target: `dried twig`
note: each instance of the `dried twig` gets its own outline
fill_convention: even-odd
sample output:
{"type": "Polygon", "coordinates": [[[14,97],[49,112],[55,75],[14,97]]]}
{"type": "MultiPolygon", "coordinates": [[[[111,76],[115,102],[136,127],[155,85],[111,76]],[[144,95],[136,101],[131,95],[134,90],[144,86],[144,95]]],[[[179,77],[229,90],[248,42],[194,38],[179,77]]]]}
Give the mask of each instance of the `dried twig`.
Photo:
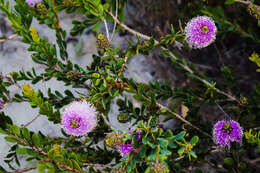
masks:
{"type": "Polygon", "coordinates": [[[106,35],[109,41],[110,39],[109,32],[107,22],[105,18],[103,18],[103,20],[105,27],[106,31],[106,35]]]}
{"type": "Polygon", "coordinates": [[[235,0],[235,2],[239,2],[247,5],[251,4],[251,2],[246,0],[247,1],[243,0],[235,0]]]}
{"type": "MultiPolygon", "coordinates": [[[[114,19],[114,25],[112,33],[110,40],[111,42],[113,39],[114,34],[116,27],[117,23],[114,19]]],[[[116,0],[116,9],[115,18],[117,18],[118,14],[118,0],[116,0]]]]}
{"type": "Polygon", "coordinates": [[[105,115],[103,114],[101,114],[102,118],[103,118],[105,123],[112,129],[113,129],[113,127],[107,119],[105,115]]]}
{"type": "Polygon", "coordinates": [[[21,169],[11,172],[12,173],[21,173],[25,172],[36,169],[38,167],[36,166],[31,166],[33,167],[29,167],[27,168],[21,169]]]}
{"type": "Polygon", "coordinates": [[[38,118],[40,117],[40,114],[37,115],[30,121],[23,126],[26,127],[30,125],[32,123],[38,118]]]}
{"type": "Polygon", "coordinates": [[[6,41],[15,39],[19,36],[16,34],[13,35],[5,38],[6,39],[2,39],[1,38],[0,43],[6,42],[6,41]]]}
{"type": "Polygon", "coordinates": [[[88,163],[84,163],[81,165],[87,166],[96,167],[100,167],[112,169],[116,169],[114,168],[113,167],[109,165],[99,164],[88,163]]]}
{"type": "Polygon", "coordinates": [[[177,118],[193,128],[197,130],[206,136],[211,138],[212,136],[208,134],[209,133],[203,131],[198,127],[194,125],[185,119],[180,115],[172,111],[166,107],[158,103],[156,103],[158,107],[159,106],[162,110],[163,109],[167,110],[170,114],[172,114],[177,118]]]}

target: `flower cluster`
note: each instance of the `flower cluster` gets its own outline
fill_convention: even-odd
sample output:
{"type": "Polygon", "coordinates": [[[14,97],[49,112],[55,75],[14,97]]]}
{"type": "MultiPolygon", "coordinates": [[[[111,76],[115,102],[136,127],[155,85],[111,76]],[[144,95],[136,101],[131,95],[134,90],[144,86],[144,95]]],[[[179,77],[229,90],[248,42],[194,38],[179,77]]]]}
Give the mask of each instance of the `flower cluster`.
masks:
{"type": "Polygon", "coordinates": [[[63,113],[62,120],[62,126],[66,133],[77,136],[83,135],[91,131],[96,127],[97,123],[97,116],[96,109],[90,105],[90,104],[85,101],[81,101],[83,102],[74,102],[69,105],[65,110],[63,113]]]}
{"type": "Polygon", "coordinates": [[[77,71],[73,70],[66,73],[66,79],[73,81],[78,81],[80,78],[81,77],[81,73],[77,71]]]}
{"type": "Polygon", "coordinates": [[[210,18],[206,16],[199,16],[190,20],[187,24],[185,28],[185,35],[186,35],[185,39],[188,44],[193,48],[202,48],[206,47],[211,44],[215,40],[216,36],[217,28],[213,20],[210,18]]]}
{"type": "Polygon", "coordinates": [[[97,35],[97,41],[96,42],[98,49],[103,49],[111,47],[110,46],[110,44],[108,38],[104,35],[100,33],[100,34],[97,35]]]}
{"type": "Polygon", "coordinates": [[[123,157],[127,156],[130,152],[135,150],[132,146],[132,144],[130,143],[128,144],[122,144],[118,147],[117,151],[119,152],[122,157],[123,157]]]}
{"type": "Polygon", "coordinates": [[[150,173],[168,173],[169,171],[168,170],[163,163],[156,161],[157,162],[153,162],[151,167],[150,168],[150,173]]]}
{"type": "Polygon", "coordinates": [[[129,135],[133,137],[136,137],[137,141],[141,141],[140,140],[142,136],[142,135],[140,130],[136,129],[135,131],[131,132],[129,130],[128,134],[124,134],[117,132],[112,132],[108,134],[107,135],[105,141],[108,146],[116,148],[117,150],[120,154],[123,157],[127,156],[130,152],[135,150],[135,149],[132,145],[132,141],[130,140],[128,140],[124,142],[123,139],[126,135],[129,135]]]}
{"type": "Polygon", "coordinates": [[[235,142],[241,144],[243,136],[243,130],[241,127],[238,122],[231,120],[221,120],[223,121],[219,121],[214,125],[213,132],[214,142],[219,146],[222,148],[227,147],[225,148],[230,149],[232,141],[233,142],[235,142]]]}
{"type": "Polygon", "coordinates": [[[43,1],[41,0],[26,0],[26,3],[32,8],[34,8],[36,5],[37,4],[43,1]]]}

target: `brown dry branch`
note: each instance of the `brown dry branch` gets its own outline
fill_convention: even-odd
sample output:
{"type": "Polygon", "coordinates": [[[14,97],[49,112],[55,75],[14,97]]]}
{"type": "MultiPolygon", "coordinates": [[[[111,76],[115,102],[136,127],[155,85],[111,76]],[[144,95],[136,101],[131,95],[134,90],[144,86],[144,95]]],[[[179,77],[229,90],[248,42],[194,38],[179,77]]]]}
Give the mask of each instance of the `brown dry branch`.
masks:
{"type": "Polygon", "coordinates": [[[33,167],[29,167],[27,168],[21,169],[11,172],[12,173],[21,173],[25,172],[36,169],[38,167],[36,166],[31,166],[33,167]]]}
{"type": "Polygon", "coordinates": [[[237,2],[242,3],[247,5],[251,4],[251,2],[247,0],[246,1],[244,0],[235,0],[235,2],[237,2]]]}
{"type": "Polygon", "coordinates": [[[85,163],[81,164],[85,166],[97,167],[95,168],[99,167],[112,169],[116,169],[111,166],[102,164],[85,163]]]}
{"type": "Polygon", "coordinates": [[[40,115],[39,113],[38,115],[37,115],[30,121],[23,126],[26,127],[30,125],[32,123],[41,116],[40,115]]]}
{"type": "Polygon", "coordinates": [[[19,36],[16,34],[13,35],[8,37],[7,37],[4,39],[0,40],[0,43],[6,42],[6,41],[15,39],[19,36]]]}

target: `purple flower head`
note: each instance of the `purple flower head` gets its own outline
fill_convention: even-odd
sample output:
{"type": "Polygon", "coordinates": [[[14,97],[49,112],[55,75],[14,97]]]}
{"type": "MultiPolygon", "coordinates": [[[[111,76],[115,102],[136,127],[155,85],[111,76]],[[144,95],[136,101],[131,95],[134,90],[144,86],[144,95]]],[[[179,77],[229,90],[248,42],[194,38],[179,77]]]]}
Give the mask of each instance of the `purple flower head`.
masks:
{"type": "Polygon", "coordinates": [[[26,0],[26,3],[32,8],[34,8],[36,4],[37,4],[43,1],[41,0],[26,0]]]}
{"type": "Polygon", "coordinates": [[[118,148],[117,150],[121,155],[123,157],[127,156],[130,152],[135,150],[132,146],[131,144],[121,144],[118,148]]]}
{"type": "Polygon", "coordinates": [[[85,134],[91,131],[96,127],[97,123],[97,116],[96,109],[89,104],[88,102],[84,101],[82,102],[73,102],[66,108],[65,109],[62,116],[62,125],[65,132],[71,135],[78,136],[84,135],[85,134]]]}
{"type": "Polygon", "coordinates": [[[223,121],[219,121],[214,125],[213,132],[214,142],[219,146],[222,148],[225,147],[229,150],[231,146],[231,143],[234,142],[241,144],[243,136],[243,130],[239,124],[238,122],[231,120],[221,120],[223,121]]]}
{"type": "Polygon", "coordinates": [[[199,17],[192,18],[187,24],[185,28],[185,35],[186,35],[185,39],[188,44],[193,48],[197,49],[198,48],[202,48],[206,47],[214,41],[216,37],[217,28],[214,22],[210,17],[204,16],[197,16],[199,17]]]}
{"type": "Polygon", "coordinates": [[[133,136],[137,136],[137,141],[139,141],[141,139],[142,135],[142,134],[141,130],[137,129],[132,133],[134,133],[133,136]]]}

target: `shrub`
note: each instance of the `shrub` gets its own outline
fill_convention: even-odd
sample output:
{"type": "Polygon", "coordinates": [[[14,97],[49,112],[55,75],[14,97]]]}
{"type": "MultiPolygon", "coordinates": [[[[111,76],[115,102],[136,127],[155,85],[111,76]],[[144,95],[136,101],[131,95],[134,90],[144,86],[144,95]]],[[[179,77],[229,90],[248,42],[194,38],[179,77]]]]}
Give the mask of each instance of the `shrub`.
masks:
{"type": "MultiPolygon", "coordinates": [[[[259,6],[251,1],[229,0],[218,2],[219,6],[214,9],[212,3],[207,3],[203,1],[183,2],[185,7],[181,13],[194,6],[198,7],[199,11],[194,12],[193,16],[187,13],[186,18],[191,17],[184,30],[180,27],[180,31],[176,31],[172,25],[168,34],[164,34],[157,39],[132,29],[123,23],[125,16],[124,8],[127,2],[122,0],[15,0],[15,5],[11,7],[8,0],[0,0],[0,9],[7,17],[16,35],[1,39],[2,42],[20,37],[22,42],[29,45],[28,50],[31,54],[32,61],[43,66],[45,70],[38,75],[35,68],[26,72],[22,71],[12,72],[6,76],[0,75],[0,111],[0,132],[5,135],[5,141],[12,143],[5,161],[12,170],[14,160],[19,166],[20,154],[33,166],[16,171],[23,172],[36,169],[40,172],[121,172],[200,172],[214,170],[218,172],[253,172],[257,169],[253,159],[259,157],[259,131],[260,110],[259,105],[260,87],[256,84],[252,94],[248,93],[248,97],[233,88],[236,84],[232,70],[227,66],[221,68],[223,80],[219,85],[195,67],[193,63],[183,59],[177,50],[181,48],[186,51],[195,48],[206,49],[219,39],[225,39],[229,33],[236,33],[240,36],[245,37],[255,44],[259,43],[256,26],[250,26],[251,32],[247,32],[240,23],[230,22],[223,12],[226,6],[240,6],[247,7],[249,11],[239,9],[244,16],[251,15],[252,19],[259,24],[259,6]],[[192,87],[173,87],[166,81],[155,81],[148,84],[138,83],[124,73],[129,59],[137,54],[148,55],[160,49],[162,56],[170,60],[175,67],[192,80],[192,87]],[[62,11],[68,13],[74,13],[83,17],[81,21],[76,20],[72,21],[73,27],[70,32],[71,36],[80,35],[87,29],[97,32],[103,22],[107,33],[97,33],[97,45],[98,52],[94,54],[92,63],[85,67],[72,63],[67,50],[67,33],[62,27],[59,16],[62,11]],[[39,131],[38,133],[31,131],[25,126],[20,127],[14,124],[10,116],[5,114],[5,106],[12,102],[29,102],[32,108],[39,108],[39,116],[47,116],[50,123],[61,124],[61,129],[63,136],[57,137],[48,136],[39,131]],[[53,78],[62,81],[64,85],[87,90],[87,94],[78,92],[77,96],[68,89],[63,94],[57,91],[53,93],[49,88],[48,95],[44,95],[42,91],[34,89],[36,84],[53,78]],[[110,44],[115,32],[130,32],[138,38],[135,42],[128,41],[129,45],[126,49],[121,49],[110,44]],[[111,125],[108,115],[113,99],[117,102],[119,114],[117,116],[120,123],[130,122],[132,127],[124,132],[111,125]],[[218,108],[224,116],[213,118],[219,122],[214,125],[213,121],[205,121],[199,112],[202,105],[210,105],[218,108]],[[51,43],[39,33],[32,24],[33,19],[55,31],[56,35],[56,43],[51,43]],[[174,119],[175,125],[174,130],[168,129],[163,122],[174,119]],[[13,96],[9,93],[12,86],[17,86],[21,91],[13,96]],[[113,23],[115,27],[111,33],[108,28],[108,22],[113,23]],[[187,110],[186,113],[178,111],[178,105],[187,110]],[[133,105],[133,99],[141,106],[133,105]],[[214,153],[222,154],[219,159],[214,153]],[[165,107],[165,101],[172,103],[165,107]],[[27,84],[21,86],[22,81],[27,84]]],[[[249,59],[258,65],[259,55],[255,51],[249,59]]],[[[1,172],[7,172],[4,168],[0,166],[1,172]]]]}

